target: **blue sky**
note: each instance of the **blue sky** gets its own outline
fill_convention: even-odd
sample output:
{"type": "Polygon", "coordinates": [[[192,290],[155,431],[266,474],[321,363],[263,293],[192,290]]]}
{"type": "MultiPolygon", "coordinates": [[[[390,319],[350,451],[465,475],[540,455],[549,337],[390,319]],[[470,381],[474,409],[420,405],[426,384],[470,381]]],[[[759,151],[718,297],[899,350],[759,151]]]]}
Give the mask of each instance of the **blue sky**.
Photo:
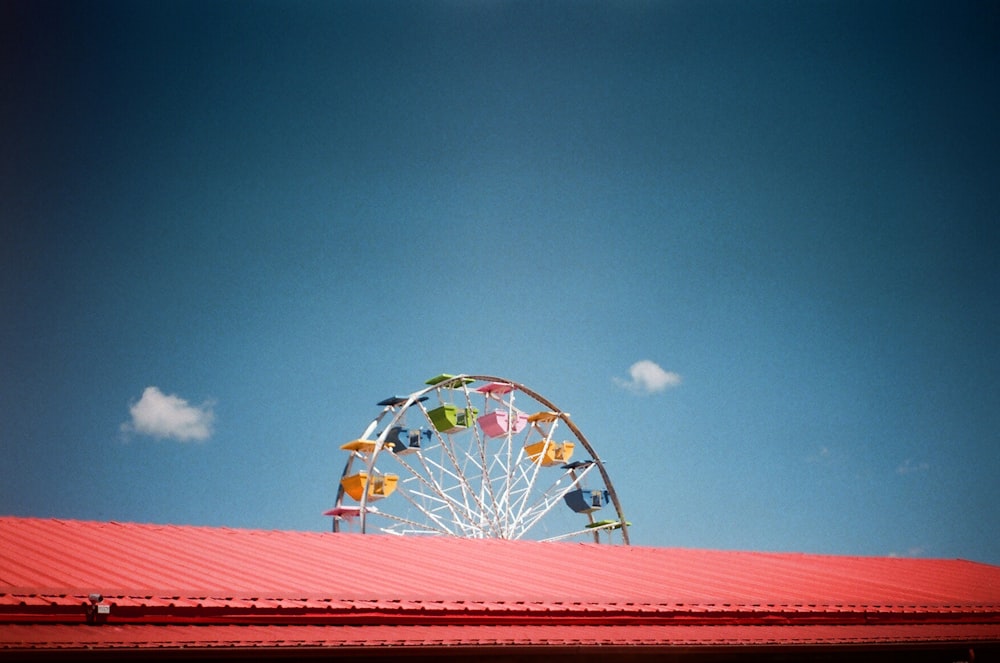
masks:
{"type": "Polygon", "coordinates": [[[607,464],[639,545],[964,558],[1000,564],[1000,387],[998,251],[1000,10],[986,2],[249,2],[4,2],[0,7],[0,373],[0,512],[18,515],[326,531],[346,441],[357,438],[386,396],[413,392],[438,373],[493,374],[525,383],[570,413],[607,464]],[[637,381],[629,371],[638,363],[669,376],[663,383],[637,381]]]}

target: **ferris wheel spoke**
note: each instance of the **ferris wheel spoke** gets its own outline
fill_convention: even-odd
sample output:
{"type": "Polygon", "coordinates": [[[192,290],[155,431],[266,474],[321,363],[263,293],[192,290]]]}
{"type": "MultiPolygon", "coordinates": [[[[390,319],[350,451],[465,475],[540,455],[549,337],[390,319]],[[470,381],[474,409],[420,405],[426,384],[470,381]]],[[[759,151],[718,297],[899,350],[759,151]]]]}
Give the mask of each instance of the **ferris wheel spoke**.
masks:
{"type": "Polygon", "coordinates": [[[481,474],[482,478],[481,484],[483,493],[480,497],[480,503],[492,505],[493,509],[488,509],[484,508],[484,513],[488,511],[497,515],[498,500],[494,490],[493,482],[490,477],[493,470],[487,456],[487,439],[485,435],[481,435],[477,428],[474,433],[476,442],[475,446],[478,453],[476,464],[481,474]]]}
{"type": "Polygon", "coordinates": [[[459,468],[459,472],[454,471],[445,464],[429,458],[422,458],[422,463],[428,471],[426,483],[442,493],[451,492],[461,492],[466,498],[472,489],[470,482],[470,476],[459,468]],[[446,487],[447,482],[451,487],[446,487]]]}
{"type": "Polygon", "coordinates": [[[421,500],[439,505],[437,509],[426,508],[422,504],[414,504],[418,508],[425,511],[430,518],[432,513],[446,509],[450,512],[457,527],[464,528],[484,529],[484,519],[488,521],[492,531],[497,534],[493,523],[484,518],[486,514],[481,510],[469,503],[468,497],[459,484],[447,487],[419,476],[415,477],[430,492],[410,491],[413,495],[418,496],[421,500]]]}
{"type": "MultiPolygon", "coordinates": [[[[481,515],[473,511],[462,509],[458,509],[457,517],[454,500],[441,499],[438,495],[430,495],[416,492],[416,496],[426,501],[419,506],[420,510],[431,519],[443,523],[440,514],[452,514],[452,525],[467,535],[476,534],[481,538],[492,533],[484,528],[481,515]]],[[[497,534],[492,531],[493,536],[497,534]]]]}
{"type": "MultiPolygon", "coordinates": [[[[409,497],[409,493],[419,496],[426,500],[434,501],[448,509],[453,517],[453,521],[457,523],[461,520],[465,520],[470,523],[475,522],[466,505],[452,497],[447,489],[433,479],[433,474],[429,472],[425,475],[415,470],[401,458],[396,459],[401,465],[409,470],[412,476],[404,484],[415,479],[430,492],[424,493],[417,491],[406,490],[407,498],[415,508],[424,512],[429,518],[438,519],[433,510],[426,509],[419,503],[409,497]]],[[[421,457],[421,462],[426,468],[428,464],[437,465],[427,459],[421,457]]]]}
{"type": "Polygon", "coordinates": [[[593,469],[594,465],[592,464],[577,472],[572,470],[564,473],[558,478],[543,492],[538,500],[526,509],[525,519],[531,518],[529,524],[525,527],[525,531],[533,526],[574,488],[578,488],[588,473],[593,469]],[[562,486],[563,480],[570,478],[568,485],[562,486]]]}
{"type": "Polygon", "coordinates": [[[526,532],[536,525],[540,520],[554,508],[569,490],[573,488],[572,484],[565,489],[555,493],[549,494],[544,494],[542,498],[528,509],[523,518],[523,527],[522,532],[526,532]]]}
{"type": "Polygon", "coordinates": [[[465,531],[471,524],[468,514],[461,510],[456,511],[453,504],[434,495],[417,492],[406,496],[419,513],[439,527],[453,534],[456,530],[465,531]],[[450,520],[445,519],[450,516],[450,520]]]}
{"type": "MultiPolygon", "coordinates": [[[[382,517],[395,522],[412,527],[416,531],[421,533],[455,535],[455,533],[439,522],[437,528],[429,526],[427,523],[418,522],[395,514],[394,513],[381,513],[382,517]]],[[[391,533],[397,533],[394,529],[382,527],[382,530],[391,533]]]]}

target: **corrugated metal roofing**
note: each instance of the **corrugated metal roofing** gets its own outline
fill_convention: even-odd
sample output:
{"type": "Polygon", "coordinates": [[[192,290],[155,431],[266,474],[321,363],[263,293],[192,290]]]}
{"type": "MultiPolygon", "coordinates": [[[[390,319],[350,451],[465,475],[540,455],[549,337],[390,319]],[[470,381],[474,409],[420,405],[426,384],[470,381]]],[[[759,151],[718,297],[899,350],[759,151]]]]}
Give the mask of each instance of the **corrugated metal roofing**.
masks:
{"type": "Polygon", "coordinates": [[[105,646],[184,646],[190,642],[275,646],[302,643],[324,646],[371,642],[474,644],[488,642],[666,645],[798,642],[813,643],[959,641],[1000,642],[1000,567],[967,561],[854,557],[611,546],[591,544],[405,537],[92,522],[25,518],[0,518],[0,647],[84,647],[95,638],[105,646]],[[109,611],[99,626],[84,626],[91,593],[101,593],[109,611]]]}

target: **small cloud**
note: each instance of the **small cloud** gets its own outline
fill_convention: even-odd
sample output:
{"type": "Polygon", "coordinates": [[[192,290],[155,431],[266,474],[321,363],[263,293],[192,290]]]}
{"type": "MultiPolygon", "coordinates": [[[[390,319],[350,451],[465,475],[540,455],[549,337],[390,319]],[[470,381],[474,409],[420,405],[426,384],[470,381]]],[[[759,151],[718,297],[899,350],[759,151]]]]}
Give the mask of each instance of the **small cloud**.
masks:
{"type": "Polygon", "coordinates": [[[642,360],[633,364],[629,369],[630,379],[614,378],[615,383],[620,386],[633,392],[649,394],[663,391],[668,388],[678,386],[681,382],[681,376],[676,373],[666,371],[652,360],[642,360]]]}
{"type": "Polygon", "coordinates": [[[122,424],[121,429],[123,433],[134,433],[151,436],[159,439],[170,438],[182,441],[196,440],[201,441],[211,437],[214,417],[210,402],[197,406],[192,406],[185,400],[175,395],[165,395],[154,385],[145,389],[140,400],[130,406],[131,421],[122,424]]]}
{"type": "Polygon", "coordinates": [[[923,556],[925,549],[923,546],[913,546],[903,553],[893,551],[888,554],[888,557],[897,558],[906,557],[910,558],[923,556]]]}
{"type": "Polygon", "coordinates": [[[806,459],[810,463],[828,463],[831,459],[831,453],[828,447],[822,446],[813,454],[806,459]]]}
{"type": "Polygon", "coordinates": [[[925,462],[916,463],[911,459],[908,458],[896,468],[896,473],[903,475],[926,471],[929,469],[929,464],[925,462]]]}

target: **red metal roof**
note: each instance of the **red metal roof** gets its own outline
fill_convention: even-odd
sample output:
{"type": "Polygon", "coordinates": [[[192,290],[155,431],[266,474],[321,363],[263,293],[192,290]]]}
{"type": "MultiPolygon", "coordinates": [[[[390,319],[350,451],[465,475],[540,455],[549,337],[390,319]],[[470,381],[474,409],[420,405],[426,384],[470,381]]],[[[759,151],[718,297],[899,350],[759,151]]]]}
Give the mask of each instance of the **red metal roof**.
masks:
{"type": "Polygon", "coordinates": [[[810,644],[1000,643],[1000,567],[967,561],[854,557],[611,546],[597,544],[427,538],[92,522],[0,517],[0,649],[119,647],[308,646],[356,646],[375,643],[403,646],[509,644],[685,647],[810,644]],[[101,593],[107,613],[94,616],[95,625],[86,624],[93,593],[101,593]]]}

